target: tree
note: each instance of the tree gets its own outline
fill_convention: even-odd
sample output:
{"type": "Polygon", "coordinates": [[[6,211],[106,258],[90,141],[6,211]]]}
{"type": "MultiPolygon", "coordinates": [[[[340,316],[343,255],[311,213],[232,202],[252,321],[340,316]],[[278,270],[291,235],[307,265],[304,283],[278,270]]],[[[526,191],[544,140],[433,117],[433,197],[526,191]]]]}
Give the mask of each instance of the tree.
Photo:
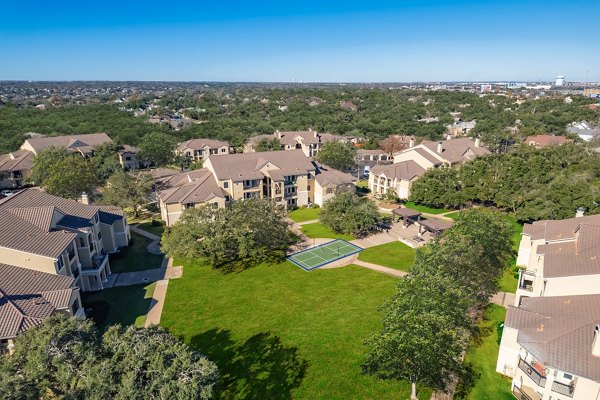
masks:
{"type": "Polygon", "coordinates": [[[209,205],[186,209],[176,224],[165,231],[162,240],[162,249],[171,256],[189,259],[199,258],[206,261],[213,267],[219,267],[229,264],[236,267],[243,263],[251,265],[273,257],[282,258],[291,243],[291,239],[288,229],[288,224],[285,220],[285,211],[271,201],[262,199],[252,199],[236,202],[229,208],[216,208],[209,205]]]}
{"type": "Polygon", "coordinates": [[[355,159],[355,152],[352,146],[342,142],[329,142],[324,144],[317,154],[316,158],[318,162],[322,163],[338,170],[344,171],[354,166],[356,162],[355,159]]]}
{"type": "Polygon", "coordinates": [[[78,154],[72,153],[62,148],[50,147],[44,150],[34,157],[33,162],[32,172],[29,180],[39,186],[43,187],[48,193],[62,197],[73,199],[78,199],[83,192],[92,193],[94,188],[98,183],[98,179],[91,161],[82,157],[78,154]]]}
{"type": "Polygon", "coordinates": [[[398,283],[396,294],[379,308],[384,312],[382,329],[366,341],[369,351],[363,364],[363,371],[387,379],[407,379],[412,385],[412,400],[417,398],[416,388],[418,383],[440,390],[446,390],[449,383],[468,375],[470,369],[461,360],[469,342],[470,336],[476,332],[475,318],[497,290],[498,282],[512,254],[511,243],[511,228],[498,213],[486,210],[475,209],[462,212],[453,227],[439,237],[417,251],[415,262],[409,275],[398,283]]]}
{"type": "Polygon", "coordinates": [[[165,165],[173,161],[176,144],[176,140],[170,135],[160,132],[154,132],[148,134],[141,139],[138,146],[140,150],[138,154],[141,159],[159,166],[165,165]]]}
{"type": "Polygon", "coordinates": [[[99,180],[103,182],[112,174],[123,169],[119,161],[118,153],[120,146],[110,143],[106,143],[94,148],[94,154],[90,161],[95,165],[95,170],[99,180]]]}
{"type": "Polygon", "coordinates": [[[260,152],[272,151],[281,150],[281,144],[279,139],[277,138],[272,138],[270,139],[264,138],[257,143],[255,147],[255,151],[260,152]]]}
{"type": "Polygon", "coordinates": [[[190,349],[160,327],[143,328],[114,326],[100,337],[91,320],[83,321],[58,315],[49,319],[39,326],[29,330],[17,338],[14,355],[0,356],[0,397],[7,400],[64,398],[101,400],[109,398],[132,399],[162,398],[177,399],[211,399],[218,375],[218,371],[215,365],[198,352],[190,349]]]}
{"type": "Polygon", "coordinates": [[[149,174],[140,174],[135,176],[123,171],[119,171],[110,176],[105,187],[102,200],[104,204],[115,205],[124,208],[131,208],[136,218],[139,214],[139,209],[150,201],[150,193],[155,182],[149,174]]]}
{"type": "Polygon", "coordinates": [[[320,222],[336,232],[361,236],[365,235],[372,231],[377,229],[378,224],[381,220],[377,206],[371,199],[360,197],[354,193],[349,191],[343,191],[338,193],[324,204],[320,216],[320,222]]]}
{"type": "Polygon", "coordinates": [[[412,387],[411,399],[417,399],[417,384],[440,390],[445,390],[449,382],[463,374],[464,368],[460,359],[468,342],[468,334],[473,328],[473,323],[468,313],[469,303],[461,289],[447,277],[433,275],[427,280],[417,276],[410,275],[398,283],[396,294],[379,308],[384,312],[382,329],[366,341],[369,350],[362,366],[363,372],[376,375],[383,379],[409,380],[412,387]]]}

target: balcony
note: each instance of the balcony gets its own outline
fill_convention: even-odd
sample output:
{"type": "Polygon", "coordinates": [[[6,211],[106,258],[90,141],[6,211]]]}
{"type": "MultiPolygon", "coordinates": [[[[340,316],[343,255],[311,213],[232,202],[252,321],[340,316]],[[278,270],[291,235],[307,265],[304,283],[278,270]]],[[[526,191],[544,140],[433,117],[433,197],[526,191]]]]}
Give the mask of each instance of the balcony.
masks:
{"type": "Polygon", "coordinates": [[[541,387],[545,387],[547,380],[545,374],[545,369],[544,365],[536,361],[534,361],[530,364],[521,358],[519,360],[518,366],[526,375],[530,377],[533,381],[537,385],[541,387]]]}
{"type": "Polygon", "coordinates": [[[296,185],[297,183],[297,179],[292,179],[294,180],[284,180],[284,184],[285,186],[292,185],[296,185]]]}
{"type": "Polygon", "coordinates": [[[520,387],[514,386],[512,392],[515,397],[520,400],[542,400],[542,396],[541,396],[533,390],[533,389],[526,386],[522,386],[520,387]]]}
{"type": "Polygon", "coordinates": [[[535,280],[535,272],[524,270],[520,270],[519,273],[518,289],[527,291],[532,292],[533,290],[533,284],[535,280]]]}
{"type": "Polygon", "coordinates": [[[556,381],[552,382],[551,389],[552,391],[566,396],[570,398],[573,398],[576,382],[576,380],[573,380],[570,384],[566,384],[556,381]]]}
{"type": "Polygon", "coordinates": [[[108,259],[108,257],[106,253],[101,253],[103,254],[98,254],[93,256],[92,259],[92,266],[83,267],[83,271],[84,273],[87,271],[92,271],[96,272],[96,271],[100,270],[106,266],[108,259]]]}

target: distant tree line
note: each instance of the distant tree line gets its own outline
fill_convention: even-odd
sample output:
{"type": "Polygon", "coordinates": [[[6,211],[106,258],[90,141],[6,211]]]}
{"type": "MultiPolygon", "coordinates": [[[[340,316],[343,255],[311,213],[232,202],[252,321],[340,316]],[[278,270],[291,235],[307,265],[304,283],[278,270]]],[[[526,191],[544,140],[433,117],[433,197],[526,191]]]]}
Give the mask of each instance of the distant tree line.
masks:
{"type": "Polygon", "coordinates": [[[318,131],[365,137],[374,144],[391,134],[407,134],[434,140],[440,139],[453,119],[449,112],[460,112],[460,119],[466,121],[475,119],[479,122],[471,134],[481,136],[494,150],[506,143],[518,142],[526,135],[542,133],[563,134],[568,123],[580,120],[598,122],[600,113],[584,106],[594,101],[580,96],[574,96],[570,104],[564,102],[564,96],[528,100],[518,106],[513,98],[495,95],[481,96],[463,92],[402,90],[359,88],[287,88],[233,87],[207,92],[174,91],[165,93],[151,111],[148,107],[153,96],[132,97],[124,106],[129,109],[146,109],[148,115],[166,115],[178,111],[198,122],[176,132],[166,125],[148,123],[147,116],[135,117],[132,112],[121,111],[115,106],[107,104],[95,104],[82,106],[70,105],[52,107],[42,110],[30,107],[16,108],[9,104],[0,109],[0,153],[18,149],[28,131],[51,135],[78,133],[105,132],[118,143],[136,145],[150,132],[162,131],[177,140],[202,137],[226,140],[239,149],[248,137],[280,130],[304,130],[310,127],[318,131]],[[355,111],[340,106],[341,101],[352,102],[356,107],[355,111]],[[518,136],[506,128],[519,127],[518,136]]]}
{"type": "Polygon", "coordinates": [[[537,150],[533,146],[523,145],[506,154],[493,154],[473,160],[458,167],[434,169],[430,170],[412,185],[410,200],[418,203],[435,207],[459,208],[475,203],[499,208],[513,213],[519,221],[531,221],[545,219],[560,219],[573,217],[577,208],[584,207],[590,213],[600,213],[600,155],[579,144],[572,143],[554,147],[548,147],[537,150]]]}

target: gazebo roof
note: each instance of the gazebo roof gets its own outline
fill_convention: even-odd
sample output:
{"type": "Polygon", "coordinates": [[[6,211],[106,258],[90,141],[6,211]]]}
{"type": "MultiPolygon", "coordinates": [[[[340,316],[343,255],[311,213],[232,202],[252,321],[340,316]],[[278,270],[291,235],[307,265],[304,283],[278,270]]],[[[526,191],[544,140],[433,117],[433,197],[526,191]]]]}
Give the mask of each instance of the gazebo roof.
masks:
{"type": "Polygon", "coordinates": [[[431,218],[431,219],[420,220],[419,223],[420,224],[428,230],[430,231],[439,232],[444,231],[448,229],[452,226],[452,222],[444,220],[431,218]]]}
{"type": "Polygon", "coordinates": [[[392,211],[393,213],[394,214],[399,216],[403,218],[407,218],[412,219],[416,218],[422,215],[422,213],[418,211],[409,208],[403,207],[405,208],[398,208],[392,211]]]}

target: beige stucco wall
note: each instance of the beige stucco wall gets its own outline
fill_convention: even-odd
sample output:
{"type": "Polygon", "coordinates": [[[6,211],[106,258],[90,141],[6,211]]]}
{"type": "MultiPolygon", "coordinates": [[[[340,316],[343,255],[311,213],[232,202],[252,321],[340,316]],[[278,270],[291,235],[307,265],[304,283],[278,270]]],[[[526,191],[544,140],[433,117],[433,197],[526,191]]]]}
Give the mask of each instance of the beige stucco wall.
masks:
{"type": "Polygon", "coordinates": [[[1,262],[7,264],[53,274],[58,274],[57,267],[57,263],[56,259],[29,253],[22,252],[17,250],[9,249],[4,247],[0,247],[0,258],[1,262]]]}
{"type": "Polygon", "coordinates": [[[520,345],[517,343],[518,331],[519,330],[505,326],[503,330],[498,356],[496,368],[496,372],[511,377],[513,376],[517,368],[518,362],[520,345]]]}

